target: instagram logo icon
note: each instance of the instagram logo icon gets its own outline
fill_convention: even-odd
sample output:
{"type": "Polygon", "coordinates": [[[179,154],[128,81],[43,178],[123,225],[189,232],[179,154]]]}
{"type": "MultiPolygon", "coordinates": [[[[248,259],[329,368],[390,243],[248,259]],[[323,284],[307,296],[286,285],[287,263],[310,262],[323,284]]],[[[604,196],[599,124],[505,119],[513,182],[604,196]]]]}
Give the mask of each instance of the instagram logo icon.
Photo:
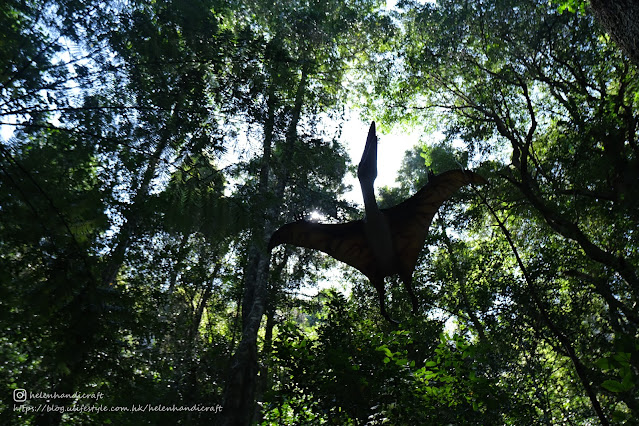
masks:
{"type": "Polygon", "coordinates": [[[13,398],[15,402],[25,402],[27,398],[27,392],[25,389],[21,389],[17,388],[19,389],[14,389],[13,394],[13,398]]]}

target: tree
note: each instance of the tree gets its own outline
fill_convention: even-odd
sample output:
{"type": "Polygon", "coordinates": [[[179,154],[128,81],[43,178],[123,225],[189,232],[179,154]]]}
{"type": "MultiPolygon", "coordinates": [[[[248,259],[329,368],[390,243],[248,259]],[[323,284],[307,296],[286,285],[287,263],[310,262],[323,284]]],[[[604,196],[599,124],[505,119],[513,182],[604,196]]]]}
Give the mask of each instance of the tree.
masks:
{"type": "Polygon", "coordinates": [[[557,356],[569,359],[593,411],[602,423],[635,412],[637,400],[628,393],[635,385],[632,372],[625,375],[627,386],[615,388],[597,362],[618,352],[610,342],[620,340],[631,353],[635,353],[636,322],[631,307],[638,295],[636,244],[631,224],[636,220],[634,207],[637,157],[636,69],[598,35],[590,16],[563,14],[545,4],[490,3],[457,5],[450,2],[419,6],[406,2],[403,15],[405,31],[398,42],[398,62],[404,66],[396,74],[378,72],[377,94],[396,100],[386,115],[392,117],[399,113],[443,117],[448,140],[461,139],[474,152],[493,155],[496,160],[484,166],[493,170],[493,189],[484,201],[510,247],[522,276],[526,299],[516,302],[535,330],[544,337],[557,356]]]}
{"type": "Polygon", "coordinates": [[[578,11],[582,13],[592,12],[598,22],[608,33],[621,50],[637,65],[639,65],[639,49],[636,41],[639,37],[639,28],[636,23],[639,15],[639,8],[635,2],[629,1],[619,1],[593,0],[589,1],[583,0],[562,0],[557,2],[559,5],[558,11],[563,11],[567,10],[574,13],[578,11]]]}
{"type": "MultiPolygon", "coordinates": [[[[251,228],[251,236],[246,252],[246,266],[243,279],[242,314],[242,336],[232,362],[225,398],[224,424],[248,424],[254,412],[254,401],[258,369],[257,340],[259,327],[268,302],[267,283],[270,254],[266,250],[266,244],[278,221],[289,219],[307,204],[309,190],[325,194],[343,186],[332,182],[346,171],[342,160],[328,162],[336,166],[318,170],[327,173],[326,177],[319,175],[314,180],[308,179],[308,171],[316,166],[309,161],[320,160],[313,152],[317,150],[339,154],[341,150],[333,143],[330,150],[319,138],[312,136],[320,113],[330,112],[341,93],[340,84],[347,62],[355,57],[350,50],[362,42],[359,34],[347,32],[349,37],[338,41],[336,34],[353,26],[362,26],[374,7],[374,2],[354,5],[347,3],[295,3],[275,6],[254,2],[250,6],[263,33],[257,35],[256,41],[263,43],[263,50],[256,51],[263,62],[261,68],[249,63],[240,75],[247,78],[236,86],[251,92],[253,103],[257,98],[259,109],[247,109],[252,120],[262,125],[262,156],[258,164],[258,178],[252,182],[246,195],[251,194],[251,210],[265,213],[254,218],[251,228]],[[282,206],[292,208],[287,215],[282,215],[282,206]],[[314,147],[312,151],[304,146],[314,147]],[[311,154],[306,160],[304,154],[311,154]]],[[[324,202],[335,198],[325,195],[320,195],[324,202]]]]}
{"type": "Polygon", "coordinates": [[[101,405],[223,406],[222,412],[81,412],[69,409],[97,401],[63,397],[51,402],[60,409],[41,413],[27,411],[40,401],[0,402],[9,424],[294,423],[492,424],[623,423],[638,417],[638,326],[637,155],[638,68],[621,54],[586,12],[568,13],[553,2],[402,2],[397,12],[380,12],[378,2],[222,2],[217,0],[136,2],[8,1],[0,13],[3,31],[0,43],[0,346],[0,388],[9,396],[16,388],[53,393],[102,393],[101,405]],[[338,137],[345,102],[367,106],[365,113],[388,127],[399,122],[445,132],[444,142],[413,148],[399,174],[399,187],[381,189],[379,204],[385,207],[409,196],[424,184],[429,169],[439,172],[464,166],[489,179],[486,189],[462,191],[437,214],[413,278],[421,315],[414,318],[398,281],[390,279],[388,310],[405,321],[394,330],[379,317],[375,292],[355,271],[341,268],[340,282],[352,289],[350,296],[324,290],[316,298],[301,295],[336,263],[307,251],[281,247],[269,254],[265,244],[275,227],[315,210],[334,222],[352,219],[358,210],[340,198],[349,166],[338,137]],[[355,101],[353,86],[365,94],[355,101]],[[234,148],[247,147],[233,159],[234,148]]]}
{"type": "MultiPolygon", "coordinates": [[[[215,97],[201,95],[214,74],[223,75],[220,49],[229,47],[226,29],[219,26],[220,18],[205,4],[185,6],[168,2],[152,6],[131,4],[125,11],[118,4],[104,3],[99,6],[78,2],[12,5],[2,17],[6,19],[11,43],[18,47],[6,57],[2,112],[6,123],[19,128],[2,146],[2,233],[3,291],[8,295],[2,318],[5,328],[3,352],[8,352],[15,363],[2,374],[7,393],[21,382],[26,389],[69,394],[121,387],[121,393],[110,392],[108,401],[116,405],[125,399],[127,389],[136,389],[136,380],[126,381],[127,376],[143,380],[141,353],[161,335],[159,322],[149,335],[141,320],[158,308],[151,303],[136,306],[135,296],[153,296],[130,271],[146,257],[143,247],[151,242],[163,228],[172,228],[162,222],[163,216],[172,217],[171,206],[158,204],[154,195],[164,189],[162,177],[189,167],[190,156],[210,158],[219,146],[217,124],[209,115],[215,97]],[[201,44],[202,38],[216,35],[220,43],[201,44]],[[29,367],[23,370],[19,364],[27,362],[29,367]]],[[[87,415],[59,411],[38,413],[36,423],[53,424],[81,419],[87,415]]],[[[210,286],[198,298],[202,305],[193,313],[196,332],[216,276],[204,282],[210,286]]],[[[27,412],[14,412],[16,423],[30,421],[35,416],[27,412]]],[[[52,402],[64,407],[74,403],[66,397],[52,402]]],[[[227,234],[212,237],[220,246],[227,234]]],[[[207,259],[211,252],[197,247],[207,259]]],[[[189,344],[198,340],[191,332],[189,344]]],[[[109,420],[109,414],[102,413],[102,420],[109,420]]]]}

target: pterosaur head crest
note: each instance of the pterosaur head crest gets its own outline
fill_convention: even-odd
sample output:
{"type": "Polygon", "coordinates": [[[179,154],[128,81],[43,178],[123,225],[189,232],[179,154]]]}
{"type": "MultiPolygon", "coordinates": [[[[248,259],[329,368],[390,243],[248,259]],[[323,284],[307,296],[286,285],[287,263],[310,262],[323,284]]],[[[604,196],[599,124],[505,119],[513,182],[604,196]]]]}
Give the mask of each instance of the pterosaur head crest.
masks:
{"type": "Polygon", "coordinates": [[[375,127],[375,123],[374,120],[371,124],[367,137],[365,149],[358,167],[358,178],[362,184],[364,182],[372,184],[377,176],[377,139],[375,127]]]}

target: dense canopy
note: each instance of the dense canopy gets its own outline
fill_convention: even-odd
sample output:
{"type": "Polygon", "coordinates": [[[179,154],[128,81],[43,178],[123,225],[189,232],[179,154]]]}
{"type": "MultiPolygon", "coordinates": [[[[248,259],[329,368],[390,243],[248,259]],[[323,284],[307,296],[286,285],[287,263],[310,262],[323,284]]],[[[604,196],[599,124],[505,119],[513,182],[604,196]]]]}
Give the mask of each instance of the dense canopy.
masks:
{"type": "Polygon", "coordinates": [[[549,424],[634,424],[639,415],[639,74],[627,34],[603,20],[608,2],[558,1],[399,1],[390,8],[378,0],[283,1],[167,0],[6,0],[0,8],[0,411],[7,425],[159,424],[290,425],[307,424],[549,424]],[[362,216],[362,206],[350,201],[346,177],[355,172],[345,143],[363,144],[367,135],[349,142],[340,136],[356,114],[381,124],[380,137],[407,128],[422,135],[420,144],[407,152],[395,186],[376,189],[381,208],[397,204],[426,185],[429,170],[473,169],[490,183],[457,192],[436,214],[412,279],[419,307],[416,315],[398,277],[386,279],[385,308],[401,324],[395,328],[381,317],[375,289],[361,273],[313,250],[282,246],[269,250],[268,240],[277,228],[302,216],[321,216],[326,223],[346,222],[362,216]]]}

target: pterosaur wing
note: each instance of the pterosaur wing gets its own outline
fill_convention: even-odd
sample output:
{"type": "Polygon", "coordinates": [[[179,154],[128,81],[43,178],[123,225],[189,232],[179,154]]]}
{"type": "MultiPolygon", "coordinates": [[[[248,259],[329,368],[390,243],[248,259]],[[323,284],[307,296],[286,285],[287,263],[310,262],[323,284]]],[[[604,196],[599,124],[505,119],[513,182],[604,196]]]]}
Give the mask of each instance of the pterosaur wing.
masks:
{"type": "Polygon", "coordinates": [[[269,243],[269,248],[286,243],[301,247],[319,250],[359,270],[367,276],[374,270],[375,261],[364,233],[364,226],[361,220],[338,224],[321,224],[302,220],[284,225],[273,234],[269,243]]]}
{"type": "Polygon", "coordinates": [[[412,272],[416,264],[420,252],[424,244],[431,222],[441,205],[463,186],[470,184],[481,184],[486,183],[485,179],[477,174],[470,171],[457,169],[444,172],[438,175],[431,176],[428,183],[414,195],[396,206],[383,210],[391,227],[396,254],[403,269],[412,272]]]}

